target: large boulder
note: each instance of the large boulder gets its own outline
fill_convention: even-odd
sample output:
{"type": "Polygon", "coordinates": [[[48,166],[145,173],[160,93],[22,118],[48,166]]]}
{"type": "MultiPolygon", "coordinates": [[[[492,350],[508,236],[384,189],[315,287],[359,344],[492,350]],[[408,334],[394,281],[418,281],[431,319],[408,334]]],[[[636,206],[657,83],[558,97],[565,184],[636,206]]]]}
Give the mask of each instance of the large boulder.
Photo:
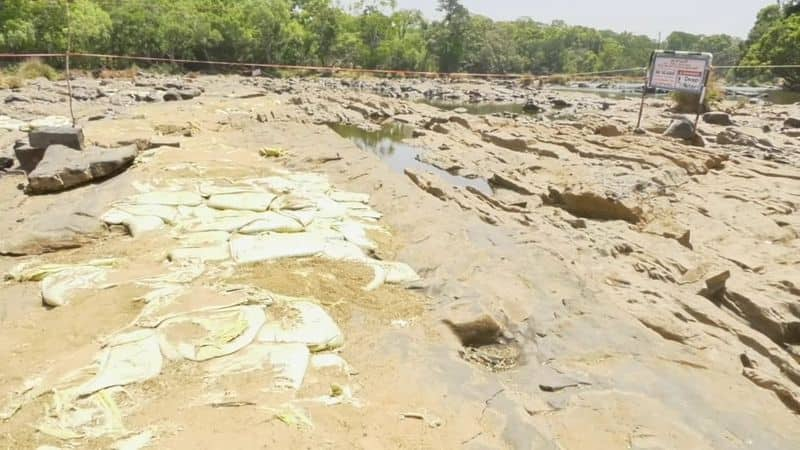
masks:
{"type": "Polygon", "coordinates": [[[573,106],[572,103],[569,102],[565,100],[559,98],[555,98],[550,100],[550,102],[553,107],[559,109],[567,108],[573,106]]]}
{"type": "Polygon", "coordinates": [[[30,146],[37,149],[46,149],[51,146],[58,145],[69,147],[76,150],[82,150],[84,145],[84,136],[81,128],[67,127],[41,127],[33,130],[29,134],[29,138],[30,146]]]}
{"type": "Polygon", "coordinates": [[[75,86],[72,90],[72,97],[77,100],[82,101],[96,100],[97,99],[105,96],[105,93],[101,89],[93,87],[79,86],[75,86]]]}
{"type": "Polygon", "coordinates": [[[31,103],[31,100],[27,97],[17,94],[10,94],[12,95],[8,95],[5,99],[5,103],[7,103],[7,104],[20,102],[23,103],[31,103]]]}
{"type": "Polygon", "coordinates": [[[674,119],[663,134],[670,137],[687,140],[692,138],[695,133],[693,122],[687,118],[683,117],[679,117],[674,119]]]}
{"type": "Polygon", "coordinates": [[[600,135],[607,137],[615,137],[620,136],[624,134],[624,130],[620,129],[620,127],[614,124],[605,124],[595,128],[594,133],[600,135]]]}
{"type": "Polygon", "coordinates": [[[143,101],[152,103],[155,102],[160,102],[164,100],[164,94],[158,91],[153,91],[148,93],[144,96],[143,101]]]}
{"type": "Polygon", "coordinates": [[[733,121],[728,113],[717,111],[713,112],[710,112],[703,114],[703,121],[710,124],[728,126],[733,125],[733,121]]]}
{"type": "Polygon", "coordinates": [[[181,96],[178,90],[174,88],[169,88],[163,96],[163,100],[168,102],[171,101],[176,101],[181,100],[181,96]]]}
{"type": "Polygon", "coordinates": [[[95,148],[84,151],[78,151],[62,145],[54,145],[47,149],[44,157],[35,169],[28,176],[29,185],[26,191],[30,194],[45,194],[63,191],[94,181],[105,179],[122,171],[130,165],[135,159],[138,150],[135,146],[131,146],[108,150],[95,148]]]}
{"type": "Polygon", "coordinates": [[[202,93],[201,89],[194,87],[187,87],[179,91],[179,94],[182,100],[188,100],[200,96],[202,93]]]}
{"type": "Polygon", "coordinates": [[[523,106],[523,111],[534,114],[537,114],[545,111],[545,108],[540,105],[533,99],[528,99],[523,106]]]}
{"type": "Polygon", "coordinates": [[[784,123],[785,128],[800,128],[800,118],[796,117],[791,117],[787,119],[786,119],[784,123]]]}

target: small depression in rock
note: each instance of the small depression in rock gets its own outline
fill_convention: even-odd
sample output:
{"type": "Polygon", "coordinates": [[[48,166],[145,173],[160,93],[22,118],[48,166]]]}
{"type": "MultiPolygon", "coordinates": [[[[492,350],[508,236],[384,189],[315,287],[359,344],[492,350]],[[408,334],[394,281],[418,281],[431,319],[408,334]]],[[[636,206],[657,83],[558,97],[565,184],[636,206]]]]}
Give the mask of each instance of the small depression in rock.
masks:
{"type": "Polygon", "coordinates": [[[407,169],[418,172],[430,172],[451,185],[464,188],[471,187],[486,195],[493,195],[492,189],[486,180],[481,178],[470,178],[452,174],[433,165],[420,161],[419,156],[424,150],[403,142],[403,140],[412,136],[413,128],[400,124],[393,124],[387,125],[375,131],[368,131],[351,125],[331,124],[330,127],[339,135],[350,140],[363,150],[371,152],[377,156],[394,171],[402,174],[407,169]]]}

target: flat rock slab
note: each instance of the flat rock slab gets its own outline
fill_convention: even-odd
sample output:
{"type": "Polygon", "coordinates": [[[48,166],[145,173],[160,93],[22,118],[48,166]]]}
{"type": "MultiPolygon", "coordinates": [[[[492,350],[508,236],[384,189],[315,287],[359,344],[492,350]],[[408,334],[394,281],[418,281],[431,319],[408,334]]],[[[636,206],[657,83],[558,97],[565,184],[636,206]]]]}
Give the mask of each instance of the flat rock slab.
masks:
{"type": "Polygon", "coordinates": [[[28,175],[29,184],[27,190],[28,194],[45,194],[63,191],[94,181],[110,177],[124,170],[135,160],[137,150],[135,146],[106,150],[96,148],[85,151],[78,151],[62,145],[52,145],[46,151],[44,157],[34,171],[28,175]]]}
{"type": "Polygon", "coordinates": [[[84,136],[81,128],[65,127],[42,127],[31,131],[29,135],[29,139],[31,147],[39,149],[45,149],[53,145],[59,145],[68,147],[78,150],[82,150],[84,145],[84,136]]]}

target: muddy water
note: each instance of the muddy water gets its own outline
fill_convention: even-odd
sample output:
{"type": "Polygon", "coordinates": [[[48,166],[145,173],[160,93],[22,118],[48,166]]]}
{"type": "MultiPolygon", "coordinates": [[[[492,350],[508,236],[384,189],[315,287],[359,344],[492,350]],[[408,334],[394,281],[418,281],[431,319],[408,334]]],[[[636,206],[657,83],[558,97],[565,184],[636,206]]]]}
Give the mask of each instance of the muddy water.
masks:
{"type": "Polygon", "coordinates": [[[465,188],[472,187],[487,195],[493,195],[491,187],[485,179],[477,178],[471,178],[455,175],[418,159],[423,150],[403,142],[403,140],[412,136],[412,128],[399,124],[388,125],[376,131],[367,131],[351,125],[331,124],[330,127],[341,136],[349,139],[363,150],[371,152],[377,156],[395,172],[402,173],[407,169],[417,172],[430,172],[451,185],[465,188]]]}

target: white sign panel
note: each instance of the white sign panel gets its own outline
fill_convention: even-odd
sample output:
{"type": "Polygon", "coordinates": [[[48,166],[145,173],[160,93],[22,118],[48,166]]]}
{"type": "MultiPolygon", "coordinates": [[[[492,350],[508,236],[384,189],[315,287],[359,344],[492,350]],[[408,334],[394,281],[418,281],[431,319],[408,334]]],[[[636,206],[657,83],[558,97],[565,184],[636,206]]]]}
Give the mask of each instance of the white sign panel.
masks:
{"type": "Polygon", "coordinates": [[[676,91],[700,94],[705,84],[706,75],[711,65],[712,55],[707,53],[697,54],[670,52],[660,52],[655,54],[648,82],[648,87],[676,91]]]}

